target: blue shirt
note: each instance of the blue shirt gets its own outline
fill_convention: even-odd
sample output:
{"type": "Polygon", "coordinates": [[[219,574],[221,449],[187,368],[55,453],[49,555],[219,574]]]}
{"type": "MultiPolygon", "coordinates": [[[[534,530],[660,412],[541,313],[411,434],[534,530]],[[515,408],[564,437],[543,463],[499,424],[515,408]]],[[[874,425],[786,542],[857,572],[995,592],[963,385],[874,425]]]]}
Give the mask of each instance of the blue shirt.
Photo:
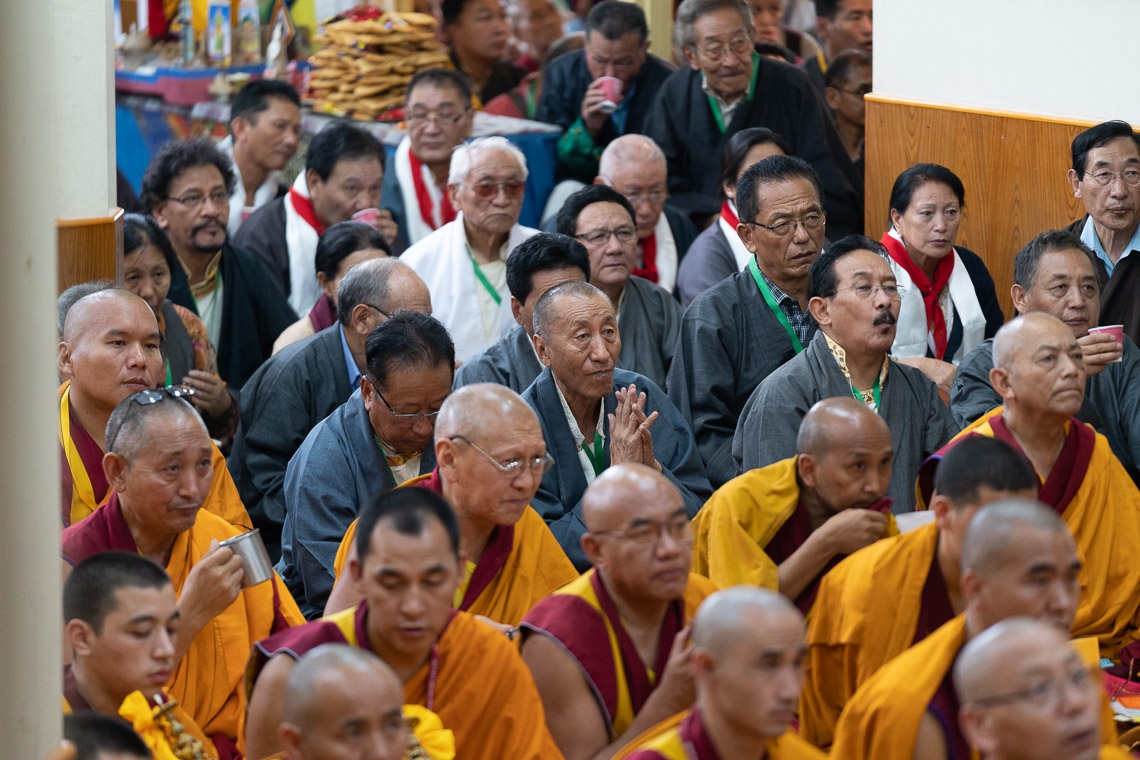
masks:
{"type": "Polygon", "coordinates": [[[1135,232],[1124,251],[1116,263],[1110,260],[1095,230],[1095,226],[1090,216],[1088,216],[1080,237],[1081,241],[1091,248],[1104,265],[1108,275],[1112,276],[1115,265],[1125,258],[1133,251],[1140,251],[1140,226],[1135,232]]]}
{"type": "Polygon", "coordinates": [[[359,389],[362,375],[358,368],[355,360],[347,342],[343,326],[341,323],[338,327],[340,334],[342,347],[346,364],[347,377],[351,388],[354,392],[359,389]]]}

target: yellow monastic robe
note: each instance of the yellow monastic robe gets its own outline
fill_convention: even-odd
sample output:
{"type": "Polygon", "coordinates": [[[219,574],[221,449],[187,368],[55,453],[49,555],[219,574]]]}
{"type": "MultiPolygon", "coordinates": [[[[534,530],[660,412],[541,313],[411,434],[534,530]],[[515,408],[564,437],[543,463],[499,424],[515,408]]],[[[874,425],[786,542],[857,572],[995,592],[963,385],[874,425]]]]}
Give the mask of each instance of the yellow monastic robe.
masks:
{"type": "MultiPolygon", "coordinates": [[[[64,527],[77,523],[104,503],[110,495],[110,489],[101,500],[97,500],[93,490],[91,477],[88,473],[88,466],[95,467],[95,462],[85,463],[74,442],[71,428],[69,396],[70,380],[61,385],[58,392],[60,400],[59,439],[70,475],[64,473],[64,481],[71,481],[70,513],[62,515],[64,527]]],[[[213,474],[210,488],[203,505],[204,510],[215,514],[232,525],[251,531],[253,526],[244,506],[221,451],[211,441],[213,474]]]]}
{"type": "MultiPolygon", "coordinates": [[[[692,571],[709,578],[722,587],[737,585],[754,585],[778,590],[778,566],[764,550],[796,510],[801,493],[797,479],[797,456],[761,468],[751,470],[726,483],[714,493],[693,519],[694,539],[692,571]]],[[[893,515],[889,515],[883,537],[898,535],[898,528],[893,515]]]]}
{"type": "MultiPolygon", "coordinates": [[[[616,755],[612,760],[722,760],[702,724],[696,718],[700,716],[694,708],[686,712],[676,715],[649,729],[616,755]]],[[[765,760],[823,760],[827,756],[790,730],[780,736],[768,741],[765,747],[765,760]]]]}
{"type": "Polygon", "coordinates": [[[828,573],[821,582],[807,631],[808,655],[805,662],[805,678],[800,700],[800,734],[814,745],[825,748],[830,746],[835,725],[844,706],[859,687],[882,666],[913,644],[922,607],[923,592],[939,540],[937,526],[931,523],[909,533],[877,542],[846,558],[828,573]]]}
{"type": "MultiPolygon", "coordinates": [[[[528,506],[510,534],[511,543],[492,552],[495,535],[476,566],[465,594],[457,608],[474,615],[481,615],[503,624],[515,626],[535,604],[557,589],[576,579],[579,575],[546,524],[533,508],[528,506]],[[486,570],[499,569],[484,585],[480,583],[480,565],[491,563],[486,570]]],[[[343,539],[333,565],[338,579],[342,573],[356,535],[357,521],[353,520],[343,539]]]]}
{"type": "MultiPolygon", "coordinates": [[[[144,740],[156,760],[178,760],[172,745],[172,739],[177,739],[165,727],[154,720],[156,706],[148,702],[141,692],[135,691],[126,697],[118,710],[119,717],[128,722],[144,740]]],[[[181,725],[183,731],[196,739],[201,744],[207,760],[216,760],[217,752],[212,742],[187,712],[178,703],[165,709],[171,718],[181,725]]],[[[72,714],[73,708],[65,696],[63,702],[63,714],[72,714]]]]}
{"type": "MultiPolygon", "coordinates": [[[[1100,642],[1102,656],[1116,660],[1120,649],[1140,639],[1140,491],[1113,453],[1105,437],[1096,433],[1090,461],[1083,473],[1055,467],[1043,485],[1043,499],[1056,509],[1044,492],[1059,477],[1061,484],[1068,484],[1071,477],[1081,477],[1075,493],[1060,513],[1073,535],[1084,567],[1080,575],[1081,597],[1072,632],[1074,637],[1096,636],[1100,642]]],[[[1008,439],[1001,416],[1002,408],[998,408],[981,418],[954,438],[948,446],[972,434],[1008,439]],[[1002,434],[995,436],[995,425],[1002,434]]],[[[1065,426],[1068,437],[1076,435],[1075,425],[1085,425],[1073,419],[1065,426]]]]}

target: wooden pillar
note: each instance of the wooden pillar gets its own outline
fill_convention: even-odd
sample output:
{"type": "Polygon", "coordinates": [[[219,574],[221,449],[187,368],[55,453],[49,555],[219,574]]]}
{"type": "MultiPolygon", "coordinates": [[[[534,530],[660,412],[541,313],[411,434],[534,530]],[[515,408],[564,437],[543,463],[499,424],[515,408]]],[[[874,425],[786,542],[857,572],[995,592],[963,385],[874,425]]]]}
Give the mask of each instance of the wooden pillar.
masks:
{"type": "Polygon", "coordinates": [[[673,3],[669,0],[624,0],[639,5],[644,11],[647,18],[649,28],[650,52],[672,62],[673,44],[673,3]]]}

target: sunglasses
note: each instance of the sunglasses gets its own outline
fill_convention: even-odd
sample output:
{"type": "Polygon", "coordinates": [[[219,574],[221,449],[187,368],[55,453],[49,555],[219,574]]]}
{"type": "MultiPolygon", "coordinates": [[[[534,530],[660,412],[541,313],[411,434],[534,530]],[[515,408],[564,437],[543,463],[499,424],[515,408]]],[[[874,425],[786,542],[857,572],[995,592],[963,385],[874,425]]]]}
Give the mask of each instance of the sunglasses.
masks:
{"type": "Polygon", "coordinates": [[[495,197],[501,188],[510,199],[516,199],[522,196],[525,189],[525,183],[518,180],[512,180],[504,182],[482,182],[470,185],[471,189],[479,199],[488,200],[495,197]]]}
{"type": "Polygon", "coordinates": [[[131,416],[131,412],[135,409],[135,405],[142,406],[149,406],[164,401],[167,397],[189,401],[195,394],[194,388],[185,384],[167,386],[156,390],[145,390],[134,393],[124,400],[134,402],[117,421],[117,425],[111,430],[106,442],[106,451],[111,452],[114,448],[114,444],[123,425],[131,416]]]}

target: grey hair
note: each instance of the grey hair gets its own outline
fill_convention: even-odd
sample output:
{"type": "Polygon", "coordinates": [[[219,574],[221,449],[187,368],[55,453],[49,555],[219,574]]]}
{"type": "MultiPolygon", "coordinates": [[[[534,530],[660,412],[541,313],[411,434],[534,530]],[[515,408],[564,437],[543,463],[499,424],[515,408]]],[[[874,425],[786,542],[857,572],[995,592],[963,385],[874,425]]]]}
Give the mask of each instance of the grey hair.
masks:
{"type": "Polygon", "coordinates": [[[491,151],[502,151],[511,155],[517,162],[521,168],[524,182],[529,175],[525,156],[521,150],[502,136],[490,136],[475,139],[469,142],[460,144],[453,149],[448,178],[448,183],[454,185],[462,185],[477,157],[483,153],[491,151]]]}
{"type": "Polygon", "coordinates": [[[664,166],[667,162],[667,158],[661,149],[653,139],[643,135],[635,134],[628,134],[619,137],[614,140],[605,148],[600,157],[598,175],[608,180],[613,172],[615,163],[623,161],[635,161],[639,163],[658,163],[664,166]]]}
{"type": "Polygon", "coordinates": [[[746,30],[751,35],[753,25],[751,12],[745,0],[684,0],[678,8],[675,23],[675,41],[681,45],[694,46],[695,42],[694,26],[696,21],[703,16],[718,10],[727,9],[739,11],[746,30]]]}
{"type": "Polygon", "coordinates": [[[66,289],[58,297],[56,307],[57,330],[59,335],[63,336],[67,314],[75,303],[87,296],[100,291],[116,288],[116,284],[112,280],[102,279],[76,284],[66,289]]]}
{"type": "Polygon", "coordinates": [[[555,319],[555,302],[564,296],[589,298],[600,296],[609,303],[610,299],[606,294],[595,286],[583,281],[574,280],[559,284],[547,291],[538,299],[533,312],[533,318],[534,333],[548,339],[549,336],[545,331],[550,329],[555,319]]]}
{"type": "Polygon", "coordinates": [[[398,259],[385,257],[366,261],[352,267],[344,276],[339,285],[337,301],[337,320],[343,325],[348,325],[351,320],[351,315],[356,305],[365,304],[381,310],[390,315],[396,309],[388,307],[390,283],[396,273],[402,270],[412,271],[409,267],[398,259]]]}

